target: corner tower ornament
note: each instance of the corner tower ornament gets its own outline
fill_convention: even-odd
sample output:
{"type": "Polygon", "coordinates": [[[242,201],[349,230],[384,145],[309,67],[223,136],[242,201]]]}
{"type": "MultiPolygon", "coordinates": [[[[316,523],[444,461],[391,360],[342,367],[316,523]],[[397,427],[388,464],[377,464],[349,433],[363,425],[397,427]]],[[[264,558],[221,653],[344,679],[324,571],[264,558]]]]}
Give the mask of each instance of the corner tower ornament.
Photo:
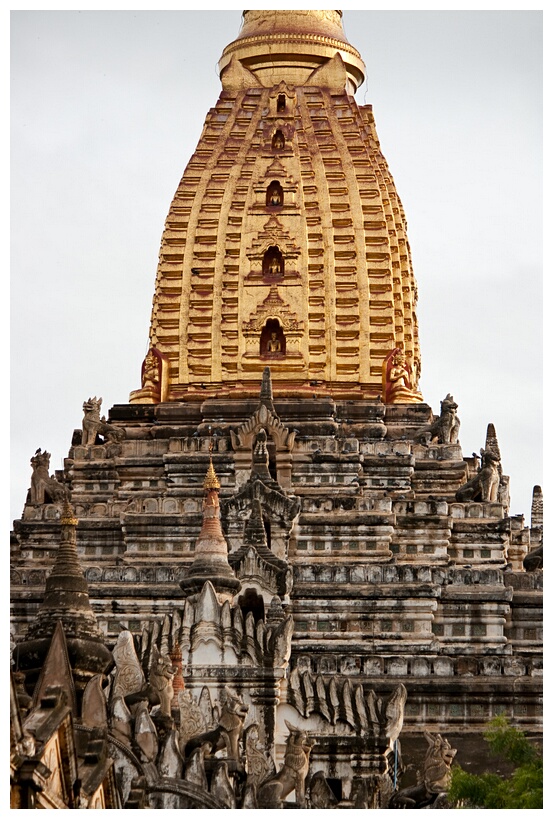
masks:
{"type": "Polygon", "coordinates": [[[223,93],[208,115],[197,149],[185,170],[170,208],[162,239],[150,327],[148,354],[143,362],[141,386],[130,395],[130,403],[196,402],[211,398],[255,397],[266,361],[271,360],[275,396],[309,396],[320,390],[336,399],[377,399],[382,392],[382,365],[391,350],[402,349],[411,375],[394,385],[391,403],[421,403],[415,376],[421,370],[416,312],[417,290],[412,268],[403,209],[380,147],[370,104],[358,106],[353,95],[366,76],[363,60],[344,34],[341,10],[247,10],[239,36],[225,48],[218,64],[223,93]],[[217,218],[205,219],[216,207],[217,218]]]}
{"type": "Polygon", "coordinates": [[[206,582],[210,581],[214,588],[220,601],[231,600],[234,595],[240,588],[240,583],[228,562],[228,547],[221,529],[219,497],[220,483],[214,469],[212,460],[210,455],[209,465],[204,482],[205,497],[204,499],[202,528],[196,543],[195,558],[184,579],[180,583],[181,587],[185,593],[195,599],[202,590],[206,582]]]}

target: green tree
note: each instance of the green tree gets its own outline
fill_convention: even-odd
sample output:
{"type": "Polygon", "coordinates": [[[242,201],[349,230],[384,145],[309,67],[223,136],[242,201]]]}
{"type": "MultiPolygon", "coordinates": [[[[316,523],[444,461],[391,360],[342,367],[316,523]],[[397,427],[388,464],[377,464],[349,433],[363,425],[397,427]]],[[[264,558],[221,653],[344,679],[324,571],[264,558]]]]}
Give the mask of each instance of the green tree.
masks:
{"type": "Polygon", "coordinates": [[[453,767],[451,784],[448,795],[449,804],[464,808],[538,809],[543,807],[543,761],[540,753],[529,741],[522,731],[510,725],[505,717],[500,716],[493,719],[484,735],[493,753],[504,758],[516,766],[510,777],[506,778],[490,773],[478,775],[468,773],[458,766],[453,767]]]}

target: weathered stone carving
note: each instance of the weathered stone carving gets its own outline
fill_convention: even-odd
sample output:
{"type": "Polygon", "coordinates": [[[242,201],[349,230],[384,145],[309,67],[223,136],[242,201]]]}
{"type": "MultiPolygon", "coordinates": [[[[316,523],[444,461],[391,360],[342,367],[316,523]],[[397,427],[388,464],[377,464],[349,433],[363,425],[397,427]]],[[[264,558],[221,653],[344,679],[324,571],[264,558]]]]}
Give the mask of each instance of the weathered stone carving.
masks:
{"type": "Polygon", "coordinates": [[[451,747],[450,743],[439,734],[432,734],[424,731],[424,736],[429,746],[423,764],[423,770],[418,775],[419,783],[415,786],[399,790],[390,800],[390,808],[423,808],[434,803],[439,794],[447,793],[451,779],[451,766],[457,751],[451,747]]]}
{"type": "Polygon", "coordinates": [[[447,791],[451,780],[451,766],[457,751],[452,748],[448,740],[439,734],[434,735],[426,731],[424,735],[429,746],[424,762],[423,781],[428,792],[436,794],[442,792],[447,791]]]}
{"type": "Polygon", "coordinates": [[[267,779],[275,773],[275,768],[273,760],[266,752],[263,745],[259,741],[259,729],[258,724],[254,723],[248,727],[244,733],[244,741],[246,762],[247,780],[247,786],[252,787],[254,795],[261,782],[267,779]]]}
{"type": "Polygon", "coordinates": [[[167,734],[160,756],[158,767],[159,772],[161,776],[176,779],[180,779],[183,769],[184,762],[179,749],[178,732],[176,728],[172,728],[167,734]]]}
{"type": "Polygon", "coordinates": [[[202,711],[189,691],[184,690],[179,692],[178,699],[180,714],[180,743],[184,748],[188,740],[205,732],[207,728],[206,720],[202,711]]]}
{"type": "Polygon", "coordinates": [[[227,761],[222,760],[217,765],[212,775],[210,791],[211,795],[215,798],[227,809],[236,809],[236,799],[233,785],[229,777],[228,765],[227,761]]]}
{"type": "Polygon", "coordinates": [[[81,709],[81,715],[82,723],[88,727],[93,728],[107,729],[108,725],[107,705],[105,696],[103,690],[103,686],[106,681],[105,675],[97,674],[88,683],[84,691],[81,709]]]}
{"type": "Polygon", "coordinates": [[[185,764],[184,773],[185,780],[191,784],[196,786],[204,792],[208,792],[208,784],[205,770],[204,757],[208,747],[207,743],[205,747],[201,746],[196,748],[190,755],[185,764]]]}
{"type": "Polygon", "coordinates": [[[171,705],[173,697],[173,677],[177,669],[173,667],[171,660],[168,656],[160,654],[155,645],[152,650],[153,658],[153,662],[150,671],[149,682],[159,698],[161,713],[167,716],[171,717],[171,705]]]}
{"type": "Polygon", "coordinates": [[[240,770],[243,766],[239,745],[242,735],[244,721],[247,715],[248,707],[226,687],[225,694],[226,694],[219,723],[215,729],[191,738],[187,743],[185,749],[185,756],[189,756],[196,748],[208,745],[210,754],[223,749],[226,749],[227,759],[233,761],[240,770]]]}
{"type": "Polygon", "coordinates": [[[277,416],[264,404],[260,404],[258,410],[235,432],[231,429],[231,439],[234,450],[245,448],[251,451],[254,438],[258,431],[263,427],[271,436],[277,447],[290,451],[293,446],[296,433],[290,430],[282,424],[277,416]]]}
{"type": "Polygon", "coordinates": [[[159,748],[159,742],[155,725],[149,713],[147,700],[143,699],[138,702],[135,707],[134,722],[134,740],[140,751],[140,756],[143,761],[152,763],[156,760],[159,748]]]}
{"type": "Polygon", "coordinates": [[[113,650],[113,655],[116,665],[116,673],[112,691],[112,697],[126,697],[131,694],[136,693],[142,690],[145,684],[145,677],[134,647],[133,639],[131,633],[125,629],[120,632],[116,645],[113,650]]]}
{"type": "Polygon", "coordinates": [[[531,513],[531,525],[532,529],[543,529],[543,493],[542,489],[539,485],[533,486],[531,513]]]}
{"type": "MultiPolygon", "coordinates": [[[[385,719],[384,727],[385,735],[389,740],[390,748],[399,737],[403,726],[404,713],[407,696],[407,690],[403,684],[399,684],[386,703],[383,710],[383,715],[385,719]]],[[[377,708],[382,707],[377,700],[377,708]]]]}
{"type": "Polygon", "coordinates": [[[424,441],[427,443],[431,443],[435,441],[440,444],[454,444],[458,443],[458,436],[460,424],[460,420],[457,415],[458,404],[454,400],[450,393],[441,401],[440,408],[440,416],[435,418],[432,423],[418,430],[414,434],[414,440],[424,441]]]}
{"type": "Polygon", "coordinates": [[[50,501],[54,503],[61,502],[69,499],[69,493],[67,488],[54,477],[49,475],[50,455],[47,451],[42,452],[39,447],[30,461],[33,471],[31,479],[30,501],[34,504],[42,504],[50,501]]]}
{"type": "Polygon", "coordinates": [[[117,427],[106,421],[105,416],[100,417],[100,410],[102,402],[102,398],[93,397],[83,403],[83,407],[84,417],[82,423],[82,438],[81,442],[83,446],[88,447],[94,445],[98,434],[102,436],[107,441],[119,443],[125,438],[125,428],[117,427]]]}
{"type": "Polygon", "coordinates": [[[125,702],[123,696],[119,695],[112,699],[110,707],[110,728],[113,735],[118,741],[129,747],[131,746],[132,734],[132,716],[125,702]]]}
{"type": "Polygon", "coordinates": [[[166,400],[169,383],[169,362],[166,355],[162,353],[155,347],[150,347],[142,364],[141,371],[141,388],[132,392],[130,396],[130,403],[152,404],[162,402],[166,400]]]}
{"type": "Polygon", "coordinates": [[[204,482],[205,495],[204,499],[202,528],[196,542],[194,560],[180,586],[186,594],[193,598],[202,593],[205,584],[208,580],[221,599],[231,600],[234,595],[240,588],[240,582],[236,577],[228,562],[228,546],[221,530],[219,493],[220,485],[211,458],[204,482]]]}
{"type": "Polygon", "coordinates": [[[361,684],[353,685],[349,678],[337,674],[325,679],[321,674],[315,675],[309,670],[299,671],[297,667],[290,673],[289,700],[303,717],[307,717],[312,713],[318,713],[334,726],[339,721],[345,722],[353,729],[362,735],[371,735],[386,738],[390,746],[398,737],[402,729],[407,690],[401,682],[386,701],[379,699],[371,688],[366,694],[361,684]]]}
{"type": "Polygon", "coordinates": [[[496,502],[498,499],[498,493],[500,481],[500,477],[498,469],[499,458],[494,452],[489,449],[480,449],[481,465],[476,475],[457,490],[455,497],[458,502],[465,502],[475,500],[480,500],[484,502],[496,502]]]}
{"type": "Polygon", "coordinates": [[[289,731],[283,765],[278,773],[271,777],[260,785],[258,793],[259,807],[270,808],[278,807],[288,794],[295,790],[296,805],[302,808],[306,806],[305,782],[309,768],[309,759],[311,751],[315,744],[315,740],[309,737],[305,730],[295,728],[289,722],[284,721],[289,731]]]}
{"type": "Polygon", "coordinates": [[[337,805],[338,801],[328,784],[322,771],[318,771],[312,776],[309,788],[310,807],[313,809],[332,809],[337,805]]]}
{"type": "Polygon", "coordinates": [[[538,547],[527,554],[523,560],[523,567],[528,572],[532,572],[543,569],[543,544],[538,547]]]}

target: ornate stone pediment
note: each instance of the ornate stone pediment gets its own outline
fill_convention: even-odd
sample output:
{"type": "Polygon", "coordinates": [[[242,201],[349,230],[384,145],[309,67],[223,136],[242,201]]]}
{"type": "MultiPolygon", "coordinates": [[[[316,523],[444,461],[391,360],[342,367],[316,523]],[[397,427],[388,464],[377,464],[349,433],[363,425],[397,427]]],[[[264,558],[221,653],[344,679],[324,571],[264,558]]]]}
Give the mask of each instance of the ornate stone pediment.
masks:
{"type": "Polygon", "coordinates": [[[261,259],[270,246],[277,246],[285,259],[296,259],[300,254],[300,249],[294,242],[290,235],[289,231],[286,230],[277,216],[272,215],[267,221],[252,243],[246,254],[250,260],[261,259]]]}
{"type": "Polygon", "coordinates": [[[308,717],[312,713],[318,713],[328,722],[334,725],[339,721],[344,722],[358,734],[380,737],[391,744],[398,738],[402,728],[407,691],[401,682],[386,701],[377,696],[372,688],[366,692],[361,684],[352,683],[348,677],[333,675],[327,679],[320,674],[315,675],[307,669],[302,672],[296,667],[290,673],[289,700],[303,717],[308,717]]]}
{"type": "Polygon", "coordinates": [[[232,446],[235,451],[246,448],[250,451],[253,445],[253,440],[258,431],[262,428],[266,429],[268,433],[278,448],[292,449],[296,433],[288,429],[271,410],[267,408],[264,404],[260,404],[259,408],[255,412],[236,432],[230,430],[232,446]]]}
{"type": "Polygon", "coordinates": [[[295,92],[292,86],[289,86],[283,79],[279,84],[272,89],[268,97],[272,100],[278,99],[279,96],[284,94],[287,99],[291,101],[295,101],[295,92]]]}
{"type": "Polygon", "coordinates": [[[293,312],[288,304],[283,300],[278,291],[277,287],[272,285],[265,299],[258,306],[255,312],[250,315],[250,320],[244,323],[242,328],[244,336],[258,336],[268,319],[277,319],[282,327],[285,333],[292,333],[301,334],[303,331],[303,322],[299,320],[297,314],[293,312]]]}

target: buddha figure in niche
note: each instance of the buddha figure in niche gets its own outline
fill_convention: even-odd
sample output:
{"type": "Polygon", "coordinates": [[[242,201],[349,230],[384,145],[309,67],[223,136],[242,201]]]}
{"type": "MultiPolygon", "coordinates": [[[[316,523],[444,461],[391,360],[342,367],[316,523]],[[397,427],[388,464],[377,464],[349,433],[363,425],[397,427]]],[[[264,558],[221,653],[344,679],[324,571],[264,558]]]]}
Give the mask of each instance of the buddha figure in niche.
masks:
{"type": "Polygon", "coordinates": [[[262,268],[263,274],[265,278],[275,279],[282,278],[284,273],[284,261],[281,253],[278,247],[272,246],[264,253],[262,268]]]}
{"type": "Polygon", "coordinates": [[[262,356],[279,357],[285,355],[286,345],[286,339],[282,327],[277,319],[269,319],[266,323],[262,331],[260,341],[260,353],[262,356]]]}
{"type": "Polygon", "coordinates": [[[267,191],[266,200],[266,205],[270,207],[281,207],[283,204],[283,191],[282,187],[278,181],[273,181],[268,187],[267,191]]]}
{"type": "Polygon", "coordinates": [[[273,150],[280,150],[284,149],[285,143],[284,137],[282,131],[277,130],[274,135],[272,141],[272,146],[273,150]]]}
{"type": "Polygon", "coordinates": [[[278,339],[276,332],[272,332],[270,338],[267,343],[267,352],[272,353],[276,353],[281,352],[282,346],[280,339],[278,339]]]}

